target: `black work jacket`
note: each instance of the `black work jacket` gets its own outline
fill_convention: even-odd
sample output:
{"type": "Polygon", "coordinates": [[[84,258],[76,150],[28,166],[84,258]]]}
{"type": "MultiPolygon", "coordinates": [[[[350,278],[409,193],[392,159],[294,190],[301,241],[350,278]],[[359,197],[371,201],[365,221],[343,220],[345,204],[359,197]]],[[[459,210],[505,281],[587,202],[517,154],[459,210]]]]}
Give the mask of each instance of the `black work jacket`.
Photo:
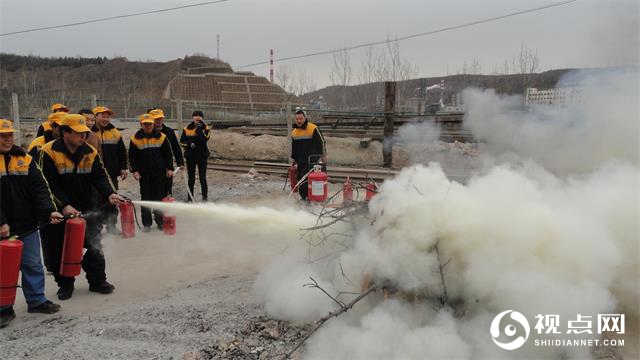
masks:
{"type": "Polygon", "coordinates": [[[181,148],[176,135],[174,129],[171,128],[163,124],[161,132],[166,135],[169,141],[171,147],[172,153],[178,167],[184,166],[184,160],[181,148]]]}
{"type": "Polygon", "coordinates": [[[120,175],[121,170],[125,170],[128,168],[127,163],[127,152],[120,131],[110,123],[104,129],[100,129],[95,124],[92,130],[101,140],[102,153],[101,153],[104,165],[112,179],[114,179],[120,175]]]}
{"type": "Polygon", "coordinates": [[[204,122],[199,128],[193,120],[192,122],[184,128],[179,142],[185,147],[185,158],[195,158],[208,157],[210,153],[207,143],[210,138],[210,129],[204,122]]]}
{"type": "Polygon", "coordinates": [[[116,191],[96,149],[85,143],[72,154],[61,138],[44,145],[41,149],[40,160],[42,171],[48,183],[57,206],[61,209],[69,204],[82,213],[96,207],[92,189],[95,188],[102,196],[107,197],[116,191]]]}
{"type": "Polygon", "coordinates": [[[131,139],[129,147],[129,160],[131,172],[138,172],[142,175],[148,175],[164,176],[165,170],[173,170],[173,157],[171,147],[166,135],[156,130],[149,134],[140,129],[136,133],[131,139]]]}
{"type": "Polygon", "coordinates": [[[10,151],[4,154],[0,154],[0,224],[8,224],[12,235],[25,236],[37,230],[38,225],[47,222],[50,214],[56,210],[49,188],[35,160],[21,148],[14,145],[10,151]]]}
{"type": "Polygon", "coordinates": [[[309,157],[312,155],[326,155],[325,141],[319,129],[315,124],[311,123],[306,120],[300,128],[294,124],[294,127],[291,134],[292,136],[292,149],[291,158],[296,161],[297,164],[301,165],[305,165],[309,163],[309,157]]]}

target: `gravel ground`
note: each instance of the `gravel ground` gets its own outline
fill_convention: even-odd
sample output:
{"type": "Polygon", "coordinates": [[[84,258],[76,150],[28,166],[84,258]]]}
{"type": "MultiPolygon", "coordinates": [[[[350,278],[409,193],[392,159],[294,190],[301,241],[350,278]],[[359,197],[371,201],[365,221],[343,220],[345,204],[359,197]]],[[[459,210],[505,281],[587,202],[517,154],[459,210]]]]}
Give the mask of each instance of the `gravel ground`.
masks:
{"type": "Polygon", "coordinates": [[[264,318],[262,307],[251,302],[251,287],[254,277],[250,275],[238,276],[222,276],[190,285],[178,290],[126,305],[78,315],[61,313],[49,316],[35,315],[25,315],[21,321],[0,332],[2,359],[184,359],[242,358],[244,352],[261,359],[275,356],[293,348],[308,328],[293,325],[264,318]]]}

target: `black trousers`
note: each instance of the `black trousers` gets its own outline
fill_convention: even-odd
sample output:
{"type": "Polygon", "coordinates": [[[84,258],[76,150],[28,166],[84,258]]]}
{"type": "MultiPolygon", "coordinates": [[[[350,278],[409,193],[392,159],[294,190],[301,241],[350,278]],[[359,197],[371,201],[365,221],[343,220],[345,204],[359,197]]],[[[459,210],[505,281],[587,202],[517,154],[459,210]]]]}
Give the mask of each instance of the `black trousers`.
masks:
{"type": "Polygon", "coordinates": [[[171,178],[166,178],[165,195],[163,196],[172,195],[173,177],[169,177],[171,178]]]}
{"type": "Polygon", "coordinates": [[[49,245],[53,238],[55,237],[56,233],[53,229],[52,231],[53,225],[43,226],[39,231],[41,240],[41,244],[43,260],[45,268],[49,272],[53,272],[50,259],[49,245]]]}
{"type": "MultiPolygon", "coordinates": [[[[83,257],[82,264],[82,269],[85,271],[87,280],[90,285],[98,285],[107,279],[105,274],[106,262],[102,249],[100,229],[99,230],[98,223],[94,217],[89,217],[85,219],[86,225],[84,243],[84,248],[87,249],[83,257]]],[[[60,270],[64,240],[65,223],[46,226],[47,232],[47,238],[42,241],[48,243],[46,247],[48,253],[50,270],[53,272],[55,280],[59,287],[64,288],[73,287],[75,281],[75,277],[65,277],[60,275],[60,270]]]]}
{"type": "MultiPolygon", "coordinates": [[[[310,164],[297,164],[297,181],[299,182],[304,176],[311,168],[310,164]]],[[[303,200],[307,200],[308,196],[308,181],[306,178],[303,183],[299,185],[298,190],[301,199],[303,200]]]]}
{"type": "MultiPolygon", "coordinates": [[[[101,230],[103,225],[107,225],[108,228],[116,227],[117,219],[119,213],[117,206],[110,204],[108,198],[103,196],[94,190],[94,192],[97,196],[97,200],[96,204],[99,209],[100,207],[100,216],[97,217],[98,221],[98,225],[101,230]]],[[[116,190],[118,190],[118,181],[117,177],[110,177],[111,181],[113,184],[116,190]]]]}
{"type": "MultiPolygon", "coordinates": [[[[141,174],[141,177],[139,181],[140,185],[141,199],[151,201],[161,201],[166,194],[166,175],[163,173],[151,174],[141,174]]],[[[146,207],[141,207],[141,215],[143,226],[148,227],[152,226],[152,210],[146,207]]],[[[162,213],[158,210],[153,210],[153,216],[157,225],[160,227],[163,225],[162,213]]]]}
{"type": "Polygon", "coordinates": [[[203,201],[207,201],[208,197],[208,189],[206,172],[207,170],[207,162],[208,156],[199,156],[187,157],[186,160],[188,175],[188,186],[192,194],[194,194],[195,176],[196,166],[198,169],[198,174],[199,180],[201,187],[202,197],[203,201]]]}

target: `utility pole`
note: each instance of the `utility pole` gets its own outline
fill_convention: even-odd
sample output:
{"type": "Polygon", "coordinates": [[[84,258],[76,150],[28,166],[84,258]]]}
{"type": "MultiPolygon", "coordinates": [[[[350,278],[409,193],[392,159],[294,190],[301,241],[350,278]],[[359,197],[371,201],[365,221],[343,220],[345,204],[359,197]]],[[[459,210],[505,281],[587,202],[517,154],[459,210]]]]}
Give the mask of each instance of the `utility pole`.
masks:
{"type": "Polygon", "coordinates": [[[394,128],[395,99],[396,97],[396,81],[387,81],[385,84],[385,92],[384,125],[383,148],[383,167],[391,167],[392,163],[393,136],[394,128]]]}
{"type": "Polygon", "coordinates": [[[291,103],[287,101],[286,106],[286,112],[285,112],[287,127],[287,148],[288,150],[287,157],[290,164],[292,160],[289,155],[291,154],[292,140],[291,134],[292,130],[292,125],[293,120],[292,118],[291,103]]]}
{"type": "Polygon", "coordinates": [[[183,119],[182,104],[182,100],[180,99],[178,99],[176,104],[176,108],[178,127],[179,129],[183,129],[184,128],[183,119]]]}
{"type": "Polygon", "coordinates": [[[217,59],[220,59],[220,37],[218,33],[217,36],[217,59]]]}
{"type": "MultiPolygon", "coordinates": [[[[18,94],[16,93],[12,93],[12,114],[14,126],[15,129],[20,130],[20,116],[19,109],[18,94]]],[[[15,139],[15,143],[19,146],[21,146],[21,132],[19,131],[15,133],[14,132],[15,139]]]]}

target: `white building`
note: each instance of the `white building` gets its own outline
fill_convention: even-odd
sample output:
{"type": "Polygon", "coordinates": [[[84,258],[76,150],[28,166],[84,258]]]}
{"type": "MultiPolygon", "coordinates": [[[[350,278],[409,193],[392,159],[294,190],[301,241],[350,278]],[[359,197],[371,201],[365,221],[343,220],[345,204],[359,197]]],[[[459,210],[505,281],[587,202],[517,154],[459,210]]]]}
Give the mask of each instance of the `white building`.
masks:
{"type": "Polygon", "coordinates": [[[526,106],[537,105],[564,106],[570,103],[578,102],[582,96],[582,89],[578,87],[570,87],[568,88],[551,89],[543,90],[539,90],[536,88],[528,88],[526,95],[526,106]]]}

